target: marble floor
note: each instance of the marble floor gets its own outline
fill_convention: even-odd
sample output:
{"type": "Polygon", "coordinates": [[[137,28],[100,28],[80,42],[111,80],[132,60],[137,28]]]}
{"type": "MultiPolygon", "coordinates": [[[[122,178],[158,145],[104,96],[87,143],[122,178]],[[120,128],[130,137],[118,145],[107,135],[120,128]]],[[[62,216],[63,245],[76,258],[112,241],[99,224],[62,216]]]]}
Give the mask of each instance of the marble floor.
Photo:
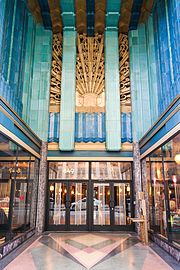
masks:
{"type": "Polygon", "coordinates": [[[81,270],[85,269],[100,270],[153,270],[157,269],[162,270],[168,270],[173,269],[159,256],[149,247],[142,245],[136,236],[126,233],[90,233],[51,233],[42,236],[35,241],[16,258],[3,269],[8,270],[81,270]]]}

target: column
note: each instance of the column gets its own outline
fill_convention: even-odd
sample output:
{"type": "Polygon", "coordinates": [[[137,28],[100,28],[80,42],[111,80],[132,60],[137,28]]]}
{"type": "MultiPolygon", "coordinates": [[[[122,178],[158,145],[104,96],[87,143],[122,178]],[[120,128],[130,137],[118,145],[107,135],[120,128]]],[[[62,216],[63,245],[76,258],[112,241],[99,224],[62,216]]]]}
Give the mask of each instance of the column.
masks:
{"type": "MultiPolygon", "coordinates": [[[[138,197],[139,192],[143,191],[142,190],[141,177],[141,172],[140,155],[139,144],[140,143],[136,142],[134,143],[133,144],[133,175],[134,187],[134,191],[135,211],[135,217],[138,218],[140,217],[140,213],[138,197]]],[[[139,236],[140,234],[140,223],[136,223],[136,229],[139,236]]]]}
{"type": "Polygon", "coordinates": [[[65,151],[72,151],[74,148],[74,141],[75,119],[75,107],[76,73],[76,31],[65,30],[63,33],[63,48],[62,71],[61,92],[61,96],[60,119],[60,125],[59,146],[60,150],[65,151]]]}
{"type": "Polygon", "coordinates": [[[59,141],[59,149],[62,151],[70,151],[74,150],[75,114],[75,102],[76,80],[76,30],[75,13],[74,0],[62,0],[60,4],[61,6],[63,26],[63,45],[62,68],[61,91],[60,116],[60,120],[59,141]]]}
{"type": "Polygon", "coordinates": [[[26,46],[25,60],[24,71],[23,90],[23,99],[22,97],[23,103],[23,108],[22,117],[24,121],[28,124],[29,124],[30,120],[30,116],[29,114],[31,105],[32,89],[32,85],[33,65],[34,55],[35,45],[36,25],[35,21],[33,17],[29,12],[28,15],[27,33],[26,46]]]}
{"type": "Polygon", "coordinates": [[[132,123],[133,137],[133,141],[138,141],[145,133],[149,129],[151,125],[150,101],[149,94],[149,81],[148,72],[147,51],[145,25],[139,25],[137,30],[133,30],[129,32],[129,41],[130,63],[130,67],[131,89],[132,113],[132,123]]]}
{"type": "Polygon", "coordinates": [[[47,186],[47,161],[48,143],[46,142],[42,142],[41,153],[40,166],[39,175],[38,194],[37,207],[37,211],[36,230],[39,235],[40,234],[44,231],[45,221],[46,200],[47,186]]]}
{"type": "Polygon", "coordinates": [[[31,206],[30,219],[30,226],[31,228],[35,226],[37,211],[37,205],[38,191],[38,187],[39,171],[39,162],[37,158],[36,158],[34,162],[34,173],[33,186],[32,190],[33,190],[31,202],[31,206]]]}
{"type": "Polygon", "coordinates": [[[106,12],[106,20],[105,43],[105,85],[106,107],[106,147],[108,151],[119,151],[121,148],[121,128],[120,105],[120,101],[119,66],[119,58],[118,35],[118,25],[120,12],[121,2],[120,0],[114,1],[107,1],[106,12]]]}
{"type": "Polygon", "coordinates": [[[151,123],[153,124],[158,118],[158,95],[157,76],[156,60],[155,51],[155,46],[154,33],[153,20],[152,15],[150,15],[146,23],[146,28],[145,26],[146,33],[147,53],[148,68],[149,86],[150,109],[151,117],[151,123]]]}
{"type": "MultiPolygon", "coordinates": [[[[1,54],[3,49],[2,45],[3,37],[5,22],[5,17],[6,5],[6,1],[2,0],[0,0],[0,60],[1,58],[1,54]]],[[[0,70],[1,72],[1,67],[0,70]]]]}
{"type": "Polygon", "coordinates": [[[147,172],[146,159],[143,159],[141,162],[141,168],[142,174],[141,172],[142,178],[142,185],[144,196],[144,197],[146,204],[146,210],[147,222],[149,226],[149,200],[148,189],[148,185],[147,172]]]}
{"type": "Polygon", "coordinates": [[[29,115],[30,118],[29,121],[30,126],[33,130],[43,141],[47,141],[48,137],[48,130],[49,108],[49,93],[51,74],[52,49],[52,32],[49,30],[45,30],[43,26],[36,24],[35,46],[34,50],[33,69],[33,75],[31,93],[31,105],[29,115]]]}

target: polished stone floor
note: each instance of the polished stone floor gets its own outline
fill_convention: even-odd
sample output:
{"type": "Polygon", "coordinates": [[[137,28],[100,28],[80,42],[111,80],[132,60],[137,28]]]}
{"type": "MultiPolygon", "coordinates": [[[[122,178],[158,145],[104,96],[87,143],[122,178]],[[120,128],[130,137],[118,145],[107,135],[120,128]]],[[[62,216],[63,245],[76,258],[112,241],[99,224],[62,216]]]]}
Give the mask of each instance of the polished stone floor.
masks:
{"type": "Polygon", "coordinates": [[[35,241],[7,266],[3,269],[8,270],[81,270],[85,269],[100,270],[157,270],[155,269],[164,270],[168,270],[173,269],[159,256],[149,247],[142,245],[136,236],[126,233],[96,233],[51,233],[47,235],[44,235],[35,241]]]}

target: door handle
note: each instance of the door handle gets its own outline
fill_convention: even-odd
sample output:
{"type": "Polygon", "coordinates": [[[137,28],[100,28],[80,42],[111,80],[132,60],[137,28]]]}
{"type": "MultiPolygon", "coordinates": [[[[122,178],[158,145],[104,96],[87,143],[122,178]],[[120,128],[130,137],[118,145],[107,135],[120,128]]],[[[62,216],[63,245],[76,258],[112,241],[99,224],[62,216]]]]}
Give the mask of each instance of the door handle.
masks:
{"type": "Polygon", "coordinates": [[[71,205],[70,201],[66,201],[66,208],[70,208],[70,204],[71,205]]]}
{"type": "MultiPolygon", "coordinates": [[[[115,208],[114,207],[114,201],[110,201],[110,208],[115,208]]],[[[112,209],[112,210],[113,210],[114,209],[112,209]]]]}

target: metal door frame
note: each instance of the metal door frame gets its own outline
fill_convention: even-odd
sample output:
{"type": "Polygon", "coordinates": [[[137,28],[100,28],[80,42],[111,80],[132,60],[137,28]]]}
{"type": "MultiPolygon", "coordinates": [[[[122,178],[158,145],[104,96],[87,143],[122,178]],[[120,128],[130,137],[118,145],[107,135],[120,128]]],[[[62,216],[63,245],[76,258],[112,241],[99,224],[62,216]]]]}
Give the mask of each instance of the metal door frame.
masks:
{"type": "Polygon", "coordinates": [[[46,222],[46,230],[59,231],[87,231],[89,228],[89,210],[88,212],[90,202],[89,195],[89,181],[87,180],[64,180],[52,179],[48,181],[47,201],[46,222]],[[70,222],[70,187],[71,183],[86,183],[87,185],[87,199],[86,220],[86,224],[82,225],[71,225],[70,222]],[[62,183],[66,184],[67,191],[66,204],[65,224],[63,224],[53,225],[49,224],[49,218],[50,202],[49,197],[50,199],[50,192],[49,187],[51,183],[55,184],[58,183],[62,183]]]}
{"type": "MultiPolygon", "coordinates": [[[[91,175],[92,161],[85,160],[89,163],[89,176],[87,180],[83,180],[57,179],[49,179],[48,177],[47,200],[47,207],[45,227],[46,230],[59,231],[103,231],[101,230],[108,231],[134,231],[134,224],[128,225],[115,225],[113,219],[114,219],[114,215],[111,209],[110,216],[111,220],[110,225],[93,225],[93,184],[96,183],[109,183],[110,185],[110,193],[114,198],[114,183],[119,183],[124,184],[129,183],[131,192],[130,195],[131,215],[133,218],[134,214],[134,200],[133,177],[133,173],[131,175],[131,179],[127,180],[117,180],[111,179],[105,180],[91,179],[91,175]],[[52,183],[61,182],[67,183],[67,188],[69,182],[76,183],[76,182],[87,183],[87,224],[85,225],[72,225],[68,224],[62,225],[49,225],[49,190],[49,183],[52,183]]],[[[131,161],[131,167],[132,173],[133,171],[133,165],[131,161]]],[[[48,174],[49,169],[47,169],[47,176],[48,174]]],[[[61,162],[68,162],[65,160],[61,162]]],[[[50,160],[48,163],[51,162],[50,160]]],[[[49,168],[49,164],[48,167],[49,168]]]]}
{"type": "MultiPolygon", "coordinates": [[[[114,180],[115,181],[109,180],[93,180],[91,186],[92,191],[93,191],[93,187],[95,183],[103,184],[108,183],[110,188],[110,203],[112,203],[112,205],[110,207],[110,225],[94,225],[93,222],[93,203],[91,204],[92,206],[91,210],[92,212],[92,217],[91,221],[92,225],[92,230],[95,231],[120,231],[118,230],[130,231],[134,230],[134,226],[133,224],[129,225],[115,225],[114,214],[114,203],[115,199],[114,192],[114,184],[129,184],[130,186],[131,193],[130,194],[131,213],[132,215],[133,211],[133,203],[132,198],[133,200],[132,193],[132,181],[128,181],[114,180]]],[[[92,196],[91,198],[91,202],[93,200],[92,196]]]]}

